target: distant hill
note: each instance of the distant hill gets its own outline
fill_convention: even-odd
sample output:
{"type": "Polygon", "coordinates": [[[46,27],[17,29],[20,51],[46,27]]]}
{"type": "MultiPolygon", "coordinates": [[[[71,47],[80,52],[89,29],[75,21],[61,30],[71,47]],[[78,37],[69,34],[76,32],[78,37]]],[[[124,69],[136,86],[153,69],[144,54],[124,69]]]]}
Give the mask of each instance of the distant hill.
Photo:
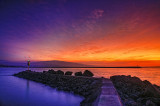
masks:
{"type": "Polygon", "coordinates": [[[72,62],[60,61],[55,60],[53,61],[45,61],[35,62],[31,63],[31,67],[92,67],[94,66],[82,64],[72,62]]]}
{"type": "MultiPolygon", "coordinates": [[[[89,68],[160,68],[160,66],[151,66],[147,67],[133,66],[114,66],[116,67],[112,66],[103,66],[89,65],[78,63],[73,62],[69,62],[63,61],[54,60],[52,61],[44,61],[32,62],[31,60],[31,63],[30,67],[37,68],[55,68],[53,67],[57,68],[55,67],[60,68],[68,68],[73,67],[77,68],[75,67],[79,68],[77,67],[82,68],[80,67],[84,68],[82,67],[86,68],[84,67],[89,68]]],[[[10,61],[0,60],[0,67],[27,67],[27,62],[12,62],[10,61]]]]}
{"type": "MultiPolygon", "coordinates": [[[[95,66],[82,64],[72,62],[60,61],[55,60],[53,61],[46,61],[32,62],[31,63],[30,67],[38,67],[36,68],[43,67],[47,67],[45,68],[54,67],[63,67],[61,68],[66,67],[93,67],[95,66]]],[[[4,61],[0,61],[0,67],[27,67],[27,63],[25,62],[16,62],[4,61]]]]}

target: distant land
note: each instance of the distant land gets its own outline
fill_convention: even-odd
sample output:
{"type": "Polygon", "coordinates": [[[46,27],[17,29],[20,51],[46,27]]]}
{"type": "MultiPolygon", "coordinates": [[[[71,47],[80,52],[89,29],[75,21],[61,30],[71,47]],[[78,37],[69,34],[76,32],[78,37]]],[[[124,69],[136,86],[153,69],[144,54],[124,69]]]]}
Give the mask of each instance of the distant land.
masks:
{"type": "Polygon", "coordinates": [[[160,66],[147,66],[149,67],[145,66],[142,68],[160,68],[160,66]]]}
{"type": "MultiPolygon", "coordinates": [[[[128,66],[126,67],[124,66],[115,67],[111,66],[113,67],[107,66],[101,66],[89,65],[77,63],[71,62],[62,61],[54,60],[52,61],[47,61],[31,62],[31,63],[30,67],[33,68],[142,68],[139,66],[128,66]]],[[[0,60],[0,67],[27,67],[27,66],[26,62],[15,62],[0,60]]]]}
{"type": "MultiPolygon", "coordinates": [[[[67,67],[95,67],[91,65],[87,65],[78,63],[71,62],[61,61],[54,60],[52,61],[46,61],[32,62],[31,63],[30,67],[35,68],[33,67],[38,68],[54,68],[58,67],[62,68],[67,67]]],[[[0,63],[0,67],[27,67],[27,62],[18,62],[4,61],[1,60],[0,63]]]]}

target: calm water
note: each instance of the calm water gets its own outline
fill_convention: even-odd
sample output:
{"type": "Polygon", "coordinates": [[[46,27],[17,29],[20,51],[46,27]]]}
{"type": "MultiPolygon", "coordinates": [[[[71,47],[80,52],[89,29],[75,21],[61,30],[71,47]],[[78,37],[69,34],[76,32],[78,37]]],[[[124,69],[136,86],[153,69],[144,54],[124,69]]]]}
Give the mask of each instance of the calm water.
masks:
{"type": "MultiPolygon", "coordinates": [[[[46,106],[50,105],[55,106],[78,106],[79,104],[83,99],[83,98],[77,95],[74,95],[66,92],[58,91],[42,84],[20,78],[15,77],[10,75],[17,73],[21,71],[26,70],[25,68],[0,68],[0,104],[6,105],[7,106],[11,106],[15,105],[22,106],[26,105],[29,106],[46,106]]],[[[142,79],[143,80],[148,80],[152,83],[155,84],[160,85],[160,68],[88,68],[88,70],[92,71],[96,77],[100,77],[102,76],[108,78],[113,75],[127,75],[136,76],[142,79]]],[[[72,71],[72,72],[83,71],[87,69],[87,68],[52,68],[55,70],[72,71]]],[[[50,69],[51,68],[33,68],[30,70],[35,71],[42,71],[50,69]]]]}
{"type": "Polygon", "coordinates": [[[44,85],[45,84],[42,84],[27,80],[20,78],[15,77],[13,76],[9,76],[20,71],[25,70],[22,68],[0,68],[0,106],[2,105],[3,106],[79,106],[80,103],[83,99],[84,98],[77,95],[74,95],[70,93],[59,91],[57,91],[57,90],[44,85]]]}
{"type": "MultiPolygon", "coordinates": [[[[154,84],[160,85],[160,68],[53,68],[55,70],[70,71],[75,72],[79,71],[83,71],[87,69],[88,70],[92,71],[94,73],[95,77],[100,77],[104,76],[102,77],[110,78],[110,76],[117,75],[127,75],[136,76],[140,78],[142,80],[147,80],[154,84]]],[[[33,68],[32,70],[38,71],[42,71],[44,70],[46,71],[52,68],[33,68]]]]}
{"type": "MultiPolygon", "coordinates": [[[[52,69],[56,70],[69,71],[75,72],[79,71],[83,71],[87,69],[93,72],[96,78],[97,77],[103,77],[101,76],[108,78],[110,78],[110,76],[117,75],[127,75],[136,76],[140,78],[142,80],[147,80],[154,84],[156,84],[160,86],[160,68],[53,68],[52,69]]],[[[43,71],[43,70],[47,71],[48,70],[52,68],[50,68],[34,68],[31,70],[39,71],[43,71]]]]}

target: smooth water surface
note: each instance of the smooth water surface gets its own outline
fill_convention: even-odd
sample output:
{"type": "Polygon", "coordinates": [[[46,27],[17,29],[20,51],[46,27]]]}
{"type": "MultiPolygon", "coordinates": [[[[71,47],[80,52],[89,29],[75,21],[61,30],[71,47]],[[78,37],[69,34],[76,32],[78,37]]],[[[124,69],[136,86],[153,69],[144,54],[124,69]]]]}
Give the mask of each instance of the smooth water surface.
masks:
{"type": "MultiPolygon", "coordinates": [[[[78,106],[83,99],[84,98],[77,95],[74,95],[70,93],[59,91],[58,91],[43,84],[12,76],[15,73],[26,70],[26,68],[0,68],[0,104],[8,106],[25,106],[23,105],[30,106],[78,106]]],[[[83,71],[87,69],[92,71],[94,73],[95,77],[103,77],[101,76],[108,78],[111,76],[116,75],[127,75],[136,76],[142,79],[143,80],[147,80],[154,84],[160,85],[160,68],[53,68],[52,69],[56,70],[69,71],[75,72],[79,71],[83,71]]],[[[46,71],[50,69],[52,68],[50,68],[31,68],[32,71],[38,71],[40,72],[45,70],[46,71]]]]}
{"type": "Polygon", "coordinates": [[[22,68],[0,68],[0,106],[2,105],[3,106],[79,106],[80,103],[83,99],[83,97],[66,92],[61,91],[57,91],[57,90],[43,84],[16,77],[12,76],[9,76],[20,71],[25,70],[22,68]]]}

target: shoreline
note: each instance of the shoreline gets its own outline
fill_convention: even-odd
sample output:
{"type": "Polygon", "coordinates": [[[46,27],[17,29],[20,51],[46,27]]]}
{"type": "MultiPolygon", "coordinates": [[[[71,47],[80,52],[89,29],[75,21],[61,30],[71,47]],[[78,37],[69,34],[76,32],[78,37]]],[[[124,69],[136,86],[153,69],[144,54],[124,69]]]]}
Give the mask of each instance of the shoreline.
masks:
{"type": "Polygon", "coordinates": [[[47,71],[41,72],[27,71],[23,71],[13,75],[14,76],[21,78],[27,79],[30,80],[41,83],[45,84],[53,88],[56,88],[58,90],[70,92],[74,94],[77,94],[84,97],[84,100],[80,102],[80,105],[83,106],[92,106],[97,97],[100,95],[102,83],[102,78],[89,77],[81,76],[80,76],[62,75],[50,73],[46,72],[47,71]]]}
{"type": "MultiPolygon", "coordinates": [[[[101,78],[89,77],[83,76],[84,72],[83,74],[78,72],[77,76],[78,75],[81,75],[77,77],[75,72],[75,76],[72,76],[72,72],[68,72],[68,75],[65,75],[67,72],[64,74],[64,72],[59,70],[57,71],[55,71],[51,69],[52,70],[40,72],[27,71],[23,71],[16,74],[14,74],[14,76],[30,80],[42,83],[47,85],[53,88],[55,88],[59,90],[70,92],[84,97],[84,100],[79,104],[82,106],[90,106],[94,105],[95,102],[102,92],[100,91],[102,91],[101,87],[103,86],[103,83],[102,83],[105,78],[101,78]]],[[[123,75],[119,75],[115,76],[111,76],[110,79],[112,82],[115,88],[118,93],[123,105],[128,106],[147,105],[145,106],[154,105],[160,105],[160,86],[155,85],[146,80],[142,81],[140,78],[136,77],[127,76],[123,75]]]]}

